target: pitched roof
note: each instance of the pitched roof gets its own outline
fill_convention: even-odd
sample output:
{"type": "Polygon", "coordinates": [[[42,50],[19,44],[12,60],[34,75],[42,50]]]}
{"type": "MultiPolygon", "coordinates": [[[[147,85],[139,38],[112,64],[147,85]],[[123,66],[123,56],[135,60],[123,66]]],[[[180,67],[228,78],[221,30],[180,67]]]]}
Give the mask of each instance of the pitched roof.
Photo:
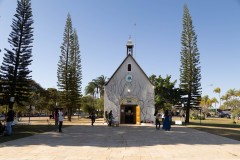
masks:
{"type": "Polygon", "coordinates": [[[129,57],[132,58],[133,61],[137,64],[138,68],[142,71],[143,75],[147,78],[150,83],[154,86],[152,82],[150,81],[148,77],[137,62],[136,61],[131,54],[128,54],[127,56],[119,66],[113,74],[106,83],[105,85],[107,85],[111,80],[114,76],[124,63],[129,57]]]}

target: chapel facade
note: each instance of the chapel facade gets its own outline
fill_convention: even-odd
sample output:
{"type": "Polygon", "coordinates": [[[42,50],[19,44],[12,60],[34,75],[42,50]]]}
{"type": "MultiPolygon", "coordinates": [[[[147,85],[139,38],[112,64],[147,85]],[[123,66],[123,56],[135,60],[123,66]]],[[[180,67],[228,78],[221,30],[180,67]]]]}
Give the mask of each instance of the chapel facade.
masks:
{"type": "Polygon", "coordinates": [[[105,88],[104,101],[104,111],[109,113],[112,109],[114,119],[119,121],[121,125],[122,124],[139,124],[143,122],[154,122],[155,117],[154,116],[155,109],[154,104],[154,86],[150,81],[148,77],[141,68],[136,61],[133,56],[133,48],[134,46],[130,38],[126,44],[127,51],[127,55],[126,57],[105,85],[104,90],[105,88]]]}

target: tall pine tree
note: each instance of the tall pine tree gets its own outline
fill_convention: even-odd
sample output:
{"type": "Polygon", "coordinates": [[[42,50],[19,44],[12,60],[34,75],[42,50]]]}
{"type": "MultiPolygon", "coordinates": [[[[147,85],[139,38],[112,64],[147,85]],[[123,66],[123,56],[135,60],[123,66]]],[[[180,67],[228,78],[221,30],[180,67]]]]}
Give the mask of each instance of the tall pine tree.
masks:
{"type": "Polygon", "coordinates": [[[13,21],[11,27],[12,27],[12,31],[9,36],[8,41],[10,44],[11,49],[5,49],[6,53],[4,55],[2,64],[0,72],[1,80],[1,86],[4,88],[6,96],[9,102],[9,107],[12,108],[15,101],[18,104],[22,104],[22,102],[27,101],[30,91],[31,81],[31,77],[29,74],[32,72],[28,68],[32,61],[31,56],[32,58],[32,51],[33,33],[33,29],[32,24],[33,24],[31,4],[31,0],[18,0],[17,3],[16,13],[14,16],[13,21]]]}
{"type": "Polygon", "coordinates": [[[182,96],[183,103],[185,104],[186,114],[186,116],[185,123],[189,123],[189,119],[190,109],[199,105],[201,98],[201,82],[200,84],[201,76],[200,60],[200,55],[197,46],[197,36],[194,30],[194,28],[192,24],[192,19],[189,12],[187,5],[184,6],[183,24],[183,28],[181,40],[182,47],[181,50],[181,56],[180,77],[180,88],[185,92],[182,96]]]}
{"type": "Polygon", "coordinates": [[[70,71],[70,82],[69,87],[71,96],[70,98],[71,106],[77,109],[80,102],[80,98],[82,93],[81,91],[82,77],[81,63],[80,50],[79,46],[77,33],[75,29],[74,29],[72,38],[71,43],[72,41],[71,48],[70,57],[71,62],[70,71]]]}
{"type": "Polygon", "coordinates": [[[60,59],[58,63],[58,72],[57,70],[58,84],[59,89],[61,92],[61,104],[67,108],[68,116],[68,120],[71,121],[72,110],[74,106],[76,109],[78,102],[79,104],[81,93],[81,81],[82,79],[81,64],[80,49],[79,51],[78,37],[76,31],[72,29],[72,23],[70,14],[68,14],[64,32],[63,42],[61,46],[61,54],[60,59]]]}
{"type": "MultiPolygon", "coordinates": [[[[58,63],[58,72],[57,70],[58,84],[59,89],[61,92],[61,99],[60,97],[61,102],[60,103],[67,108],[69,114],[69,110],[71,110],[70,104],[69,101],[70,103],[69,81],[70,77],[69,79],[70,62],[70,58],[71,42],[73,30],[72,27],[72,23],[71,19],[70,14],[68,14],[66,23],[65,27],[64,32],[63,42],[61,46],[61,54],[60,59],[58,63]]],[[[71,120],[71,118],[68,117],[69,120],[71,120]]]]}

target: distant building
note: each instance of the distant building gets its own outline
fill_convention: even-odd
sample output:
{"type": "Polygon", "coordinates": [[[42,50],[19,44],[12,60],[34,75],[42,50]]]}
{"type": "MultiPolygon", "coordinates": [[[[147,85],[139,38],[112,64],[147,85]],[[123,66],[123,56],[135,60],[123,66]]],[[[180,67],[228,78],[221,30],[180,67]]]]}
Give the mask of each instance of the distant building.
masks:
{"type": "Polygon", "coordinates": [[[148,77],[141,68],[133,57],[133,45],[131,40],[128,40],[126,47],[127,47],[127,55],[126,57],[111,77],[105,86],[104,103],[104,111],[110,112],[112,110],[114,118],[118,120],[122,124],[139,124],[142,122],[153,122],[155,117],[154,116],[155,107],[154,106],[154,86],[150,81],[148,77]]]}

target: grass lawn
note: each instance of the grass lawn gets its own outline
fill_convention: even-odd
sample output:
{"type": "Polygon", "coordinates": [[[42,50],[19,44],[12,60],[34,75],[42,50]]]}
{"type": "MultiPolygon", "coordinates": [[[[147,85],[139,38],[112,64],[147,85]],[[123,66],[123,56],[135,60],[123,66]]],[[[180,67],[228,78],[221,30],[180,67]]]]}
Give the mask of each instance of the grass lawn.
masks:
{"type": "MultiPolygon", "coordinates": [[[[47,117],[31,117],[31,125],[27,125],[29,121],[29,118],[27,117],[23,117],[21,121],[20,120],[21,125],[14,125],[13,128],[13,134],[10,136],[0,136],[0,143],[1,143],[13,140],[30,136],[37,134],[51,131],[55,131],[56,129],[54,124],[55,124],[54,120],[49,120],[49,118],[47,117]]],[[[65,120],[63,126],[63,128],[72,125],[71,123],[67,122],[67,120],[65,120]]],[[[77,118],[75,118],[74,121],[74,123],[78,123],[77,118]]]]}
{"type": "Polygon", "coordinates": [[[26,137],[31,136],[35,134],[51,131],[55,130],[56,129],[54,125],[16,125],[14,126],[13,127],[13,134],[10,136],[1,136],[0,139],[0,143],[17,139],[26,137]]]}
{"type": "MultiPolygon", "coordinates": [[[[37,134],[56,130],[54,123],[55,125],[55,123],[53,119],[49,120],[49,117],[31,117],[31,125],[27,125],[25,124],[29,124],[29,117],[22,117],[22,119],[19,123],[22,125],[14,125],[13,128],[13,134],[10,136],[0,136],[0,143],[1,143],[13,140],[30,136],[37,134]]],[[[73,116],[71,122],[67,121],[66,117],[63,123],[63,128],[73,125],[79,125],[80,123],[80,119],[79,121],[78,116],[73,116]]],[[[89,124],[90,126],[90,119],[81,119],[81,124],[89,124]]],[[[96,122],[100,120],[98,119],[97,119],[96,122]]],[[[102,121],[101,119],[100,121],[102,121]]]]}
{"type": "Polygon", "coordinates": [[[200,120],[190,120],[190,124],[186,126],[192,128],[206,132],[221,136],[236,140],[240,141],[240,121],[237,122],[237,124],[233,124],[233,120],[232,119],[222,118],[208,118],[205,120],[201,120],[201,124],[200,125],[200,120]]]}

